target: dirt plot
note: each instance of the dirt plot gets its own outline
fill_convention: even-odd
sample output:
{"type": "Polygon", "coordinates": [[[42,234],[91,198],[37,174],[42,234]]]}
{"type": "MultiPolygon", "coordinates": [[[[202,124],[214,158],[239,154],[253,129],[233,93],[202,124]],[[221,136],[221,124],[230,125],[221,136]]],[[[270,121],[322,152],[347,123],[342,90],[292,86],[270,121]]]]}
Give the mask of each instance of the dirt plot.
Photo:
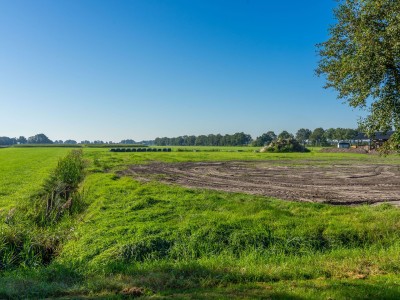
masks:
{"type": "Polygon", "coordinates": [[[297,164],[283,165],[275,161],[263,161],[259,162],[249,161],[231,161],[227,162],[197,162],[175,163],[153,163],[145,165],[133,165],[122,174],[132,176],[139,180],[158,180],[165,183],[172,183],[192,188],[198,188],[263,195],[289,200],[327,203],[344,205],[368,203],[391,202],[395,204],[400,204],[400,167],[396,165],[341,164],[331,165],[323,165],[302,161],[297,164]]]}

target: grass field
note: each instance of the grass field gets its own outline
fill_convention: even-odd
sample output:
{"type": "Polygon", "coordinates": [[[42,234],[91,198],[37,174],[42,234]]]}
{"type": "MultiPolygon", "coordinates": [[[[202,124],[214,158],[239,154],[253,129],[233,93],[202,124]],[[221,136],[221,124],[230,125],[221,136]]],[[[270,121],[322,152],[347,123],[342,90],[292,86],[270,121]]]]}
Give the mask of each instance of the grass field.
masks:
{"type": "MultiPolygon", "coordinates": [[[[360,164],[389,164],[400,165],[400,156],[381,157],[373,155],[323,153],[277,154],[253,153],[254,149],[222,148],[215,149],[196,147],[179,152],[177,146],[172,153],[112,153],[104,149],[84,149],[84,155],[88,162],[86,178],[81,187],[87,207],[83,212],[63,219],[57,226],[40,227],[26,220],[35,236],[45,236],[49,240],[59,235],[63,236],[56,255],[50,264],[30,266],[22,264],[13,268],[0,267],[0,298],[122,298],[137,295],[152,299],[252,299],[256,298],[301,299],[400,299],[400,210],[390,205],[345,207],[310,203],[291,202],[259,196],[187,188],[155,182],[140,183],[128,177],[117,175],[130,164],[139,164],[157,161],[171,162],[245,160],[271,160],[296,164],[300,161],[318,165],[329,165],[337,163],[360,164]]],[[[39,190],[44,179],[56,165],[58,158],[67,154],[70,150],[61,148],[13,149],[0,149],[2,207],[7,210],[18,202],[27,202],[32,194],[39,190]]],[[[2,224],[0,237],[4,240],[4,234],[12,225],[2,224]]]]}
{"type": "Polygon", "coordinates": [[[71,150],[64,148],[40,148],[34,149],[20,148],[5,148],[0,150],[0,210],[0,214],[16,203],[27,199],[38,190],[50,171],[55,167],[59,158],[64,156],[71,150]]]}

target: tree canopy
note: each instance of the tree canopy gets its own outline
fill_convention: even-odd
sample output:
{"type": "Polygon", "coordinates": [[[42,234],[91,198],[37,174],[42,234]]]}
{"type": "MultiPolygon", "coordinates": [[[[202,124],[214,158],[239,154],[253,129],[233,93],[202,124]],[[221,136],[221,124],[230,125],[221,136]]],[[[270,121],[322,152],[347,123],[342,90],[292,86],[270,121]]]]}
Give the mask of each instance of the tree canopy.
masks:
{"type": "Polygon", "coordinates": [[[350,106],[369,109],[369,114],[361,123],[363,129],[370,135],[377,131],[387,131],[394,128],[395,132],[391,140],[391,145],[395,146],[399,144],[400,136],[400,1],[396,0],[341,0],[335,12],[337,23],[330,28],[330,38],[325,42],[319,45],[319,53],[321,58],[317,70],[317,74],[326,76],[326,88],[332,88],[338,91],[338,98],[345,100],[350,106]]]}
{"type": "Polygon", "coordinates": [[[305,143],[306,140],[308,140],[312,132],[308,129],[302,128],[296,132],[296,138],[299,142],[304,143],[305,143]]]}
{"type": "Polygon", "coordinates": [[[268,132],[263,134],[255,139],[252,144],[254,146],[264,146],[269,144],[277,138],[276,134],[272,131],[268,131],[268,132]]]}
{"type": "Polygon", "coordinates": [[[37,134],[34,136],[32,136],[28,138],[27,143],[30,144],[52,144],[53,142],[44,134],[37,134]]]}
{"type": "Polygon", "coordinates": [[[322,127],[314,129],[309,138],[313,146],[324,146],[328,145],[327,141],[325,137],[325,131],[322,127]]]}
{"type": "Polygon", "coordinates": [[[278,135],[278,139],[292,139],[294,138],[292,134],[285,130],[284,130],[278,135]]]}
{"type": "Polygon", "coordinates": [[[174,146],[239,146],[248,145],[252,140],[251,135],[241,132],[231,135],[227,134],[223,136],[220,134],[213,135],[215,134],[192,136],[182,136],[170,138],[166,137],[160,138],[155,138],[155,145],[160,146],[167,146],[165,145],[174,146]]]}

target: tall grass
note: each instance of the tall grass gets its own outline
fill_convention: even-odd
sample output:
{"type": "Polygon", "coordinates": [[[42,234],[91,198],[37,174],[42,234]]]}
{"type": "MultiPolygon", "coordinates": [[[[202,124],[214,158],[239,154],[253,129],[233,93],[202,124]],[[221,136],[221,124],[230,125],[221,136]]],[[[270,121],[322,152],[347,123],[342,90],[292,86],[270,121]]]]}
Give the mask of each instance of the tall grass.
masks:
{"type": "Polygon", "coordinates": [[[78,191],[79,184],[83,180],[84,176],[85,163],[82,151],[77,150],[73,150],[65,157],[59,160],[58,165],[48,178],[43,185],[41,190],[28,201],[18,204],[15,209],[10,210],[5,219],[5,224],[0,226],[0,270],[7,270],[18,266],[29,267],[47,264],[52,260],[63,237],[62,231],[55,231],[53,225],[60,221],[64,214],[72,215],[75,212],[79,211],[83,208],[84,204],[82,196],[78,191]]]}
{"type": "Polygon", "coordinates": [[[73,150],[64,158],[59,161],[56,168],[45,182],[41,191],[37,197],[35,197],[33,205],[34,211],[33,219],[37,225],[49,225],[57,222],[64,213],[71,213],[78,210],[82,205],[82,198],[78,191],[78,187],[84,176],[85,163],[82,150],[73,150]]]}

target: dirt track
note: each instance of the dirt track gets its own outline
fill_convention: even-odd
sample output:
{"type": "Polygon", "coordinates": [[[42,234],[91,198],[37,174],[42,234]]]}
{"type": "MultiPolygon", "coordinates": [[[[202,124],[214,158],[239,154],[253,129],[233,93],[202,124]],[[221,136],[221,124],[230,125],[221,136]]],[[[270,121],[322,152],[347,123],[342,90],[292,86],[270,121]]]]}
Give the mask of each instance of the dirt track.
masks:
{"type": "Polygon", "coordinates": [[[350,164],[324,166],[310,165],[304,160],[298,165],[285,166],[277,165],[276,161],[249,162],[243,161],[237,162],[229,162],[167,163],[153,163],[146,165],[133,165],[123,174],[132,176],[140,180],[158,180],[165,183],[173,183],[188,187],[200,188],[234,192],[240,192],[274,197],[287,200],[321,202],[325,203],[346,205],[367,203],[392,202],[400,205],[400,166],[394,165],[358,165],[350,164]]]}

